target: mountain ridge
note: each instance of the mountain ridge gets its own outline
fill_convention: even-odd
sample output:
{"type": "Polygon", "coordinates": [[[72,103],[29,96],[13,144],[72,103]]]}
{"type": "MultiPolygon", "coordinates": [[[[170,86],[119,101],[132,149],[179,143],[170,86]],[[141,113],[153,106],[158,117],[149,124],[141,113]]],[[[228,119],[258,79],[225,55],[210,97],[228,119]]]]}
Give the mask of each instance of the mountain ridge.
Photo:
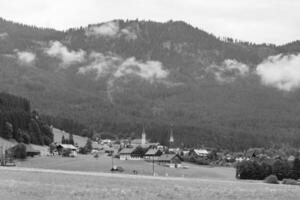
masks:
{"type": "Polygon", "coordinates": [[[45,29],[40,33],[38,28],[32,27],[33,31],[27,37],[20,24],[10,24],[14,28],[7,29],[0,20],[0,74],[1,90],[29,98],[33,105],[46,114],[72,119],[93,127],[97,132],[117,134],[124,137],[140,135],[142,124],[146,126],[151,140],[167,143],[169,125],[174,123],[175,141],[181,145],[205,145],[233,149],[240,149],[252,146],[267,146],[278,145],[282,142],[294,146],[299,144],[298,110],[300,106],[297,101],[299,97],[297,80],[287,84],[281,79],[273,81],[268,76],[266,64],[280,62],[289,63],[290,58],[295,60],[300,51],[299,41],[279,46],[268,44],[255,44],[235,40],[230,38],[222,39],[183,22],[173,22],[159,23],[150,21],[118,20],[71,29],[63,32],[45,29]],[[10,31],[18,33],[15,37],[10,31]]]}

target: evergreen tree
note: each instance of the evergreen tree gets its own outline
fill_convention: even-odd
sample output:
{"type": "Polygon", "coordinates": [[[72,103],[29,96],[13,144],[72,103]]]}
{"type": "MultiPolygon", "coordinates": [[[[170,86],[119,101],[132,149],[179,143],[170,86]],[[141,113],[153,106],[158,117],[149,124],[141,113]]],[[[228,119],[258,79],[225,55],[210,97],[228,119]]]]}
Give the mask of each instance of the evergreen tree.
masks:
{"type": "Polygon", "coordinates": [[[61,141],[62,144],[65,144],[66,140],[65,142],[65,138],[63,134],[61,141]]]}
{"type": "Polygon", "coordinates": [[[69,142],[68,140],[69,144],[75,145],[74,144],[73,134],[69,133],[69,142]]]}
{"type": "Polygon", "coordinates": [[[85,149],[87,153],[90,153],[91,152],[93,147],[92,146],[92,142],[90,138],[89,139],[88,137],[87,142],[85,146],[85,149]]]}

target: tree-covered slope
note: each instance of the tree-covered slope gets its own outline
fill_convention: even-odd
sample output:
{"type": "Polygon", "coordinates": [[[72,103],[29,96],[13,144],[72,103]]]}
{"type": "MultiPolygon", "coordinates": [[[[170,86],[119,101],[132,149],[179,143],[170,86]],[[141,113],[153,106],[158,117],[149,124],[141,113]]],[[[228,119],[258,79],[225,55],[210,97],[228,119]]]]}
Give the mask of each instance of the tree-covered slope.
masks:
{"type": "Polygon", "coordinates": [[[116,134],[122,137],[139,135],[144,124],[150,139],[166,143],[168,138],[170,125],[174,125],[175,143],[182,145],[205,145],[233,149],[241,149],[253,146],[271,146],[282,144],[298,146],[300,138],[299,129],[299,95],[297,78],[291,83],[286,79],[270,81],[268,63],[280,63],[273,69],[280,70],[279,64],[283,62],[288,65],[290,60],[296,60],[300,48],[299,41],[280,46],[268,44],[254,44],[229,38],[220,38],[180,21],[171,21],[164,23],[133,20],[118,20],[71,29],[64,32],[27,26],[0,19],[0,90],[23,96],[31,100],[33,107],[43,113],[61,118],[70,118],[100,133],[116,134]]]}

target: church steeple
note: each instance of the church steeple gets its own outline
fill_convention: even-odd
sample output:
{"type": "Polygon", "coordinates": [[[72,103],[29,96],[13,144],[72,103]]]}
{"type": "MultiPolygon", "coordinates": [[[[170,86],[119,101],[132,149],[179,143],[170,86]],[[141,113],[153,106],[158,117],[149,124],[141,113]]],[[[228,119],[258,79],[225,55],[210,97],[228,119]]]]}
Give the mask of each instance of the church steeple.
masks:
{"type": "Polygon", "coordinates": [[[141,145],[145,145],[146,143],[146,134],[144,126],[143,125],[142,137],[141,141],[141,145]]]}
{"type": "Polygon", "coordinates": [[[173,125],[171,124],[170,134],[170,138],[169,141],[170,145],[173,145],[174,141],[173,130],[173,125]]]}

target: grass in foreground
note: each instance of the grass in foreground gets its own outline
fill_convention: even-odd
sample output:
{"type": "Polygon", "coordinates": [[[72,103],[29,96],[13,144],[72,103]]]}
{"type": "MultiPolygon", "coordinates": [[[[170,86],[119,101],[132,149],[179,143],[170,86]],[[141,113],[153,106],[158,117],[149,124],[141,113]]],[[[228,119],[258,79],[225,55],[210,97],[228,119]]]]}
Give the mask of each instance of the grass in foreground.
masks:
{"type": "Polygon", "coordinates": [[[49,200],[70,200],[78,199],[82,200],[105,199],[113,200],[126,199],[134,200],[153,199],[206,199],[222,199],[226,200],[239,199],[251,200],[262,199],[266,200],[289,199],[298,199],[300,195],[300,191],[298,186],[272,185],[256,182],[226,181],[219,181],[215,179],[189,179],[185,178],[175,179],[169,178],[159,179],[155,179],[139,177],[135,177],[124,175],[122,177],[116,176],[84,175],[57,173],[39,172],[12,171],[6,169],[0,168],[0,189],[1,199],[10,200],[38,200],[42,199],[49,200]]]}

